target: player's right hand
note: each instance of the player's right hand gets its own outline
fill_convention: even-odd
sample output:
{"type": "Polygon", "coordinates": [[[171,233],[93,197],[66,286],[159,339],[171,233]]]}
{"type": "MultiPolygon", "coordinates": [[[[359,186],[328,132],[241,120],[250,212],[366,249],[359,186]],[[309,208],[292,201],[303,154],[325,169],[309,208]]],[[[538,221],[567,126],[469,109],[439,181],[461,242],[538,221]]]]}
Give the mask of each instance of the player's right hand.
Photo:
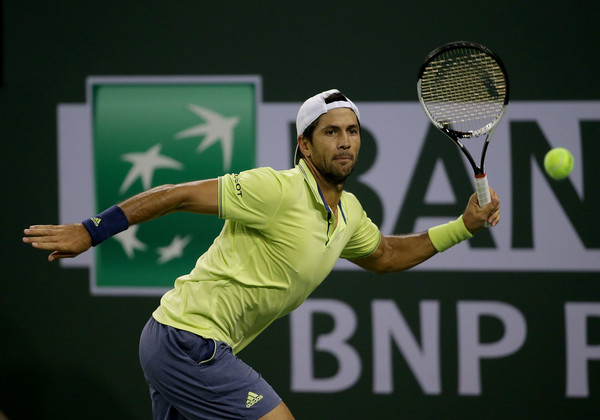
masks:
{"type": "Polygon", "coordinates": [[[24,230],[23,242],[29,244],[38,249],[52,251],[48,258],[49,262],[63,258],[73,258],[89,249],[92,244],[91,238],[86,228],[80,223],[65,225],[34,225],[24,230]]]}
{"type": "Polygon", "coordinates": [[[500,220],[500,201],[498,196],[492,188],[490,189],[491,202],[482,207],[478,205],[477,193],[472,194],[463,215],[463,222],[470,233],[474,234],[481,230],[487,221],[492,227],[497,225],[500,220]]]}

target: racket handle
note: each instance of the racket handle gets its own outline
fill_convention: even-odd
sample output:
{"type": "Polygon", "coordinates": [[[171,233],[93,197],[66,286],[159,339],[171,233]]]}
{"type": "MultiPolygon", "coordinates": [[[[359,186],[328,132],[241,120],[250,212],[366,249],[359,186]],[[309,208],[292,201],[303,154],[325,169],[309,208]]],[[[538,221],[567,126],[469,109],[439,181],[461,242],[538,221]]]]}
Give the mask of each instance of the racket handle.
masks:
{"type": "MultiPolygon", "coordinates": [[[[492,200],[490,195],[488,182],[486,173],[482,175],[476,175],[475,179],[476,191],[480,208],[486,205],[492,200]]],[[[490,226],[488,222],[485,222],[485,228],[490,226]]]]}

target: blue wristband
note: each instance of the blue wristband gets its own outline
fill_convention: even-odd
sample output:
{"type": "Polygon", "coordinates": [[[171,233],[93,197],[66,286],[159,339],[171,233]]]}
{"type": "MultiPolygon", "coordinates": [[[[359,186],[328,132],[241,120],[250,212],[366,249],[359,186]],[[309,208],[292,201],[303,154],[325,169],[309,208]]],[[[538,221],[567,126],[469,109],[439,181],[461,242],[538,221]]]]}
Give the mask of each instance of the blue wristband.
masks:
{"type": "Polygon", "coordinates": [[[129,228],[129,223],[127,218],[123,211],[119,206],[115,205],[96,216],[85,220],[82,223],[89,233],[92,240],[92,246],[96,246],[105,240],[129,228]]]}

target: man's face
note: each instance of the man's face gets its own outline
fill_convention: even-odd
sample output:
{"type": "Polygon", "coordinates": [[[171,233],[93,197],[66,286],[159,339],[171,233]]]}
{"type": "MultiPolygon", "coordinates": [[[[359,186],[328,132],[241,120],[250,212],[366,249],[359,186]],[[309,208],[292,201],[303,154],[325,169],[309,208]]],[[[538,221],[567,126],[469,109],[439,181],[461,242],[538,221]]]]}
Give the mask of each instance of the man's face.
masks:
{"type": "Polygon", "coordinates": [[[306,142],[308,150],[304,153],[305,157],[310,158],[323,177],[333,184],[343,183],[353,170],[355,166],[360,146],[360,129],[356,115],[350,108],[336,108],[322,115],[313,133],[312,143],[306,142]]]}

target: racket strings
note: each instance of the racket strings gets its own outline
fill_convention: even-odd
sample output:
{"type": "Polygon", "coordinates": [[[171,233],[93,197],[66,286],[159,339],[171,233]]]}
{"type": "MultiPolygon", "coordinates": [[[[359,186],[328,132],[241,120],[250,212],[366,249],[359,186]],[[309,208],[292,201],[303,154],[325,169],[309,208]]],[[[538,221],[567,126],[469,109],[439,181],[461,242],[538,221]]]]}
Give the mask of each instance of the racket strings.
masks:
{"type": "Polygon", "coordinates": [[[462,48],[444,52],[429,62],[422,75],[421,86],[421,93],[423,101],[432,117],[444,126],[455,131],[466,133],[473,133],[485,129],[501,116],[504,107],[507,90],[505,75],[496,61],[490,56],[478,50],[462,48]]]}

